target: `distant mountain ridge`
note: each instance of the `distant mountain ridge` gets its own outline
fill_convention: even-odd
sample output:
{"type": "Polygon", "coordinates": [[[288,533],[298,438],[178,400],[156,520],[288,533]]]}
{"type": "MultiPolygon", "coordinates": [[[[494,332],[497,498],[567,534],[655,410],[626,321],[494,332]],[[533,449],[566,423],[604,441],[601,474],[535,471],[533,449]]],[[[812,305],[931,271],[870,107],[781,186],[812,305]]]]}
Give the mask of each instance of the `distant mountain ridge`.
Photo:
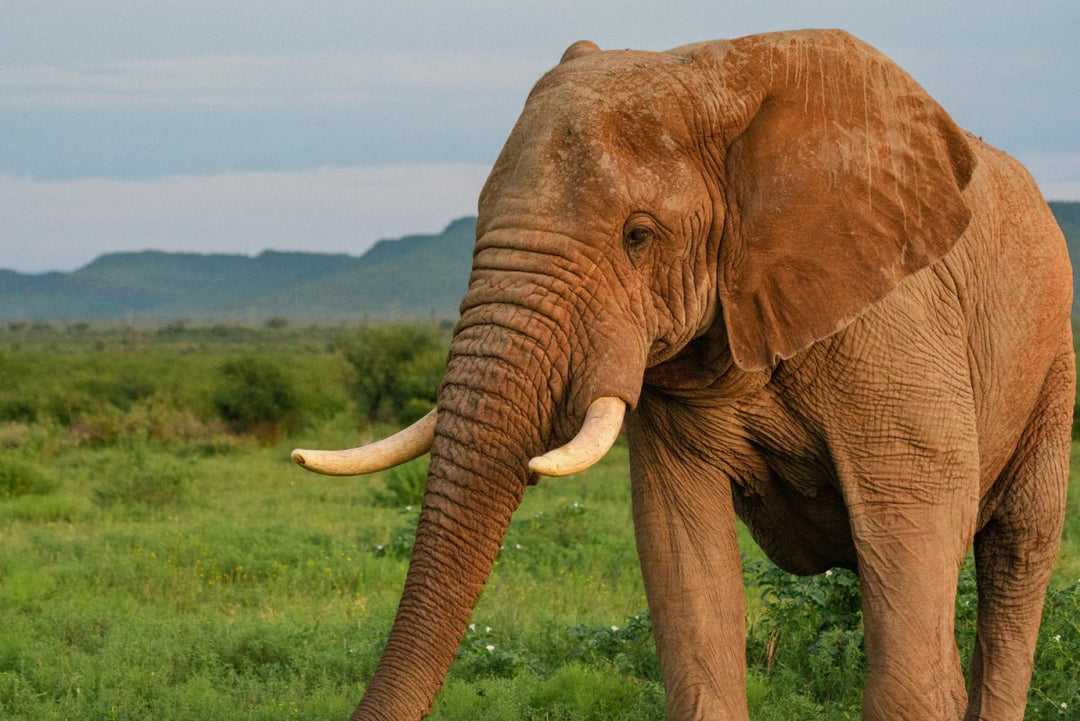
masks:
{"type": "MultiPolygon", "coordinates": [[[[455,318],[467,285],[475,236],[476,218],[455,219],[438,235],[413,235],[394,240],[381,240],[361,256],[291,252],[266,251],[257,256],[174,253],[153,251],[110,253],[71,273],[24,274],[0,269],[0,321],[109,321],[122,320],[167,321],[179,319],[214,321],[259,321],[278,316],[299,321],[329,321],[347,319],[455,318]]],[[[1074,268],[1080,268],[1080,203],[1055,202],[1050,205],[1066,237],[1074,268]]],[[[1080,316],[1080,273],[1074,273],[1074,316],[1080,316]]]]}
{"type": "Polygon", "coordinates": [[[102,321],[107,320],[262,320],[273,317],[310,321],[368,317],[385,319],[416,317],[454,318],[467,284],[475,238],[476,218],[462,218],[451,222],[439,235],[413,235],[394,240],[381,240],[362,255],[266,251],[257,256],[179,253],[152,251],[110,253],[71,273],[24,274],[0,269],[0,320],[102,321]]]}
{"type": "Polygon", "coordinates": [[[1072,314],[1074,318],[1080,317],[1080,202],[1050,202],[1049,205],[1065,237],[1073,270],[1073,299],[1072,314]]]}

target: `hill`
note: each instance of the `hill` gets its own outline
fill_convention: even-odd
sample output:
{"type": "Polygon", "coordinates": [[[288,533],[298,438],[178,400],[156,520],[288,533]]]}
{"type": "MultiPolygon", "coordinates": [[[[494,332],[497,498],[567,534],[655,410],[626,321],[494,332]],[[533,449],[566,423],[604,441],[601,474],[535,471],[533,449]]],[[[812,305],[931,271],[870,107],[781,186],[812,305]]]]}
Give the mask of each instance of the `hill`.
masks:
{"type": "MultiPolygon", "coordinates": [[[[362,256],[267,251],[257,256],[180,254],[153,251],[106,254],[74,272],[32,275],[0,270],[0,321],[167,320],[186,318],[197,320],[263,320],[276,316],[305,321],[334,320],[359,317],[386,318],[430,317],[454,319],[467,284],[477,219],[464,218],[453,221],[439,235],[416,235],[380,241],[362,256]]],[[[1074,267],[1080,267],[1080,203],[1054,203],[1049,204],[1066,236],[1074,267]]],[[[1074,316],[1080,315],[1080,272],[1074,276],[1074,316]]]]}
{"type": "Polygon", "coordinates": [[[166,253],[155,251],[106,254],[72,273],[23,274],[0,270],[0,320],[166,320],[182,318],[205,320],[257,320],[277,316],[298,320],[330,320],[361,317],[423,317],[454,318],[467,284],[475,233],[475,217],[453,221],[439,235],[416,235],[380,241],[362,256],[266,251],[257,256],[166,253]]]}
{"type": "Polygon", "coordinates": [[[1073,308],[1072,313],[1074,318],[1080,317],[1080,202],[1050,202],[1050,207],[1065,236],[1073,269],[1073,308]]]}

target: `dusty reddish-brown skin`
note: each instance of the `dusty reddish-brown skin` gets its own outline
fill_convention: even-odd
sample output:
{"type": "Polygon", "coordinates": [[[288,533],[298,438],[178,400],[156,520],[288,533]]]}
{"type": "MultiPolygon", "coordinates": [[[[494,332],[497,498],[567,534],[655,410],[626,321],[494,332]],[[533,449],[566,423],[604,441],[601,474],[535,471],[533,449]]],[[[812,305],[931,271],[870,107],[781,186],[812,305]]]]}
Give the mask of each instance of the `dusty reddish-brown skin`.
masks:
{"type": "Polygon", "coordinates": [[[1071,273],[1063,239],[1035,185],[1020,164],[961,130],[916,82],[881,53],[840,31],[801,31],[698,44],[662,53],[600,50],[577,42],[535,87],[481,195],[474,265],[438,402],[439,418],[415,549],[394,629],[354,719],[417,719],[431,709],[510,521],[530,481],[527,460],[571,438],[593,398],[616,395],[627,402],[636,535],[671,719],[746,719],[743,595],[734,521],[740,516],[774,562],[796,573],[817,573],[835,565],[857,570],[861,579],[868,663],[864,719],[1022,719],[1043,595],[1058,549],[1064,511],[1075,372],[1070,327],[1071,273]],[[955,589],[962,558],[973,543],[978,567],[979,617],[972,686],[965,691],[953,634],[955,589]]]}

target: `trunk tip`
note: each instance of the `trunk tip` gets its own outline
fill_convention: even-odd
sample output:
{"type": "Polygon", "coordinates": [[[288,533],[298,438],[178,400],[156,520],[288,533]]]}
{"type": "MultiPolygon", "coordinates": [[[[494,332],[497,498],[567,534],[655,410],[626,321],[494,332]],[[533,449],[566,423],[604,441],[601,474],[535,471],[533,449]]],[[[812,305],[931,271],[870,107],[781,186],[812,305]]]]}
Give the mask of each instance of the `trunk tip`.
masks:
{"type": "Polygon", "coordinates": [[[306,467],[306,461],[304,455],[305,451],[301,449],[296,449],[291,452],[291,458],[293,462],[302,467],[306,467]]]}

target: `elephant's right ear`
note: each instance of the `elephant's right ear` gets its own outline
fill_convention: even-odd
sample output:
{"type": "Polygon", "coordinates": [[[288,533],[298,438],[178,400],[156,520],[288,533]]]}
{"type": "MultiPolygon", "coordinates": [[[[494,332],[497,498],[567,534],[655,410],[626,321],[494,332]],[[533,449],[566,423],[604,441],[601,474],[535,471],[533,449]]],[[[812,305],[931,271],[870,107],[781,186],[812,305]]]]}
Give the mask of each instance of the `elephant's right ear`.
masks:
{"type": "Polygon", "coordinates": [[[935,262],[951,248],[967,227],[971,215],[962,195],[976,163],[962,131],[914,80],[879,52],[843,33],[810,31],[743,38],[726,46],[721,71],[730,105],[741,107],[745,116],[727,150],[722,180],[725,198],[723,238],[721,242],[719,290],[734,361],[745,370],[768,368],[845,327],[871,305],[893,290],[905,277],[935,262]]]}

